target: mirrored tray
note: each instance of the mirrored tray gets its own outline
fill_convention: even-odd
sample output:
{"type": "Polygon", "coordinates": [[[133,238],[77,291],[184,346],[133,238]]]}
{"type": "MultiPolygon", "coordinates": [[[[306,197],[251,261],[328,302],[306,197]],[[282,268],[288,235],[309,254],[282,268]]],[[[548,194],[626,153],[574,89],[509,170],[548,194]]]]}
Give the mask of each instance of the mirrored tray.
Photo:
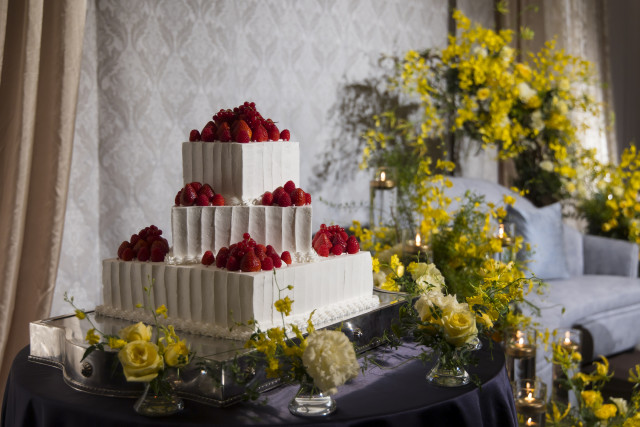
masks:
{"type": "MultiPolygon", "coordinates": [[[[30,361],[49,365],[61,369],[64,381],[73,388],[90,393],[118,397],[138,397],[143,389],[143,384],[127,382],[118,363],[116,351],[94,351],[82,362],[82,357],[88,345],[84,340],[90,324],[70,314],[30,323],[30,361]]],[[[256,359],[248,356],[249,350],[245,349],[242,341],[196,335],[183,332],[179,334],[203,362],[197,364],[193,363],[181,370],[180,375],[170,378],[180,395],[184,398],[216,406],[225,406],[241,401],[248,386],[256,387],[260,393],[280,385],[280,381],[266,378],[263,366],[255,363],[256,359]],[[246,382],[237,380],[237,369],[234,375],[231,364],[235,360],[246,382]]],[[[326,329],[341,329],[355,345],[358,355],[377,346],[384,332],[398,316],[399,304],[382,302],[379,306],[366,312],[326,327],[326,329]]],[[[98,329],[106,334],[114,334],[132,322],[90,313],[98,329]]]]}

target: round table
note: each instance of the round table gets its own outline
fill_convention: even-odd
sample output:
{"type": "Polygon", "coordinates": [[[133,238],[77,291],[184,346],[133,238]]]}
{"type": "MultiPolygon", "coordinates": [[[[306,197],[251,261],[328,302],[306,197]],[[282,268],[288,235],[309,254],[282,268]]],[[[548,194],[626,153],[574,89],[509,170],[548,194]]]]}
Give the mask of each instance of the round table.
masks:
{"type": "Polygon", "coordinates": [[[491,349],[486,345],[478,353],[480,361],[477,367],[468,367],[468,372],[479,377],[482,382],[481,389],[472,384],[457,388],[441,388],[429,384],[425,378],[431,364],[409,359],[419,353],[419,348],[406,343],[396,351],[385,349],[376,351],[375,355],[381,366],[370,366],[366,373],[339,388],[336,398],[338,410],[326,419],[308,419],[295,417],[288,412],[287,406],[297,388],[293,386],[281,387],[262,394],[268,399],[266,404],[259,401],[242,403],[225,408],[218,408],[186,400],[183,413],[164,418],[146,418],[133,412],[134,399],[104,397],[78,391],[65,384],[60,370],[28,361],[29,347],[24,348],[14,360],[5,391],[2,410],[2,425],[8,427],[80,426],[85,427],[114,426],[160,426],[247,425],[308,425],[319,424],[345,426],[379,425],[384,426],[444,425],[451,426],[517,426],[514,401],[506,372],[502,350],[498,345],[491,349]]]}

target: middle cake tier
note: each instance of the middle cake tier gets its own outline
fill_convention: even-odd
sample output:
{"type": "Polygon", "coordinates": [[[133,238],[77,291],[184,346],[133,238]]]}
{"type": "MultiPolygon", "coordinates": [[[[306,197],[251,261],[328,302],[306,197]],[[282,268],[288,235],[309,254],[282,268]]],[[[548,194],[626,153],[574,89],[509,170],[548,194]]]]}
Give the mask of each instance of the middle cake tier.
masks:
{"type": "Polygon", "coordinates": [[[174,262],[179,264],[199,261],[205,251],[210,250],[215,254],[222,248],[243,240],[243,235],[248,232],[257,243],[272,245],[279,254],[288,250],[297,260],[303,260],[308,257],[311,251],[312,235],[312,206],[287,207],[285,208],[274,206],[207,206],[205,207],[172,207],[171,215],[174,262]]]}

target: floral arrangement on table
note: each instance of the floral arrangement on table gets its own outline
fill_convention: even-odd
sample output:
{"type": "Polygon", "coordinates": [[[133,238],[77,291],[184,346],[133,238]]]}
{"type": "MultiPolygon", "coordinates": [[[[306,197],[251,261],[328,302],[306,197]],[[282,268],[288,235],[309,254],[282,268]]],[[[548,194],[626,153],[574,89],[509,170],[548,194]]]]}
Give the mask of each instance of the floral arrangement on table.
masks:
{"type": "Polygon", "coordinates": [[[418,163],[415,183],[419,183],[429,158],[451,161],[460,174],[460,158],[465,146],[464,139],[470,141],[466,148],[484,149],[496,148],[500,159],[514,159],[518,175],[515,183],[536,205],[546,205],[566,197],[566,184],[578,175],[582,148],[577,135],[587,117],[598,114],[599,108],[587,92],[592,82],[592,65],[557,48],[553,40],[546,43],[539,52],[530,54],[521,62],[515,50],[509,46],[513,37],[513,31],[505,30],[497,32],[472,23],[461,11],[455,11],[453,15],[459,32],[459,36],[449,36],[448,46],[442,50],[410,51],[401,59],[396,59],[396,73],[389,78],[391,88],[418,100],[421,108],[419,113],[407,119],[398,118],[393,110],[375,115],[375,127],[364,133],[367,142],[361,167],[382,163],[393,168],[394,151],[405,151],[407,145],[413,149],[412,160],[418,163]]]}
{"type": "Polygon", "coordinates": [[[602,394],[602,387],[614,376],[609,371],[609,361],[602,355],[602,362],[594,362],[594,370],[590,373],[580,372],[580,363],[582,359],[580,352],[570,352],[560,344],[552,344],[553,355],[552,359],[553,363],[561,368],[565,377],[563,387],[574,392],[577,406],[551,401],[547,412],[546,421],[549,426],[612,426],[635,427],[640,426],[640,364],[629,370],[629,381],[634,383],[631,401],[612,397],[605,401],[602,394]]]}
{"type": "MultiPolygon", "coordinates": [[[[293,414],[302,416],[309,415],[314,416],[327,415],[335,410],[336,404],[331,395],[337,393],[337,388],[358,375],[360,368],[353,345],[344,333],[338,330],[316,330],[312,321],[313,311],[310,316],[304,333],[296,324],[285,325],[285,317],[290,314],[293,301],[288,296],[282,297],[283,290],[279,288],[279,298],[274,304],[277,311],[281,314],[283,326],[270,328],[264,332],[258,328],[245,343],[245,347],[254,349],[263,356],[266,362],[266,374],[268,378],[280,378],[283,382],[299,384],[300,388],[288,407],[293,414]]],[[[292,290],[293,286],[289,285],[285,289],[292,290]]]]}
{"type": "MultiPolygon", "coordinates": [[[[92,326],[87,332],[85,340],[89,345],[81,360],[83,360],[96,350],[103,351],[107,348],[118,350],[117,357],[127,381],[145,383],[145,391],[133,408],[142,415],[168,415],[182,410],[183,406],[182,400],[177,396],[168,378],[170,370],[175,370],[179,376],[179,369],[187,366],[194,356],[184,340],[180,339],[172,325],[162,325],[159,321],[159,316],[167,318],[167,309],[164,304],[154,310],[141,304],[136,305],[146,309],[153,315],[154,325],[146,325],[142,321],[119,330],[118,335],[106,334],[99,330],[86,312],[75,305],[74,298],[65,293],[64,298],[75,310],[75,316],[81,320],[87,320],[92,326]]],[[[144,287],[145,292],[148,298],[152,287],[144,287]]]]}

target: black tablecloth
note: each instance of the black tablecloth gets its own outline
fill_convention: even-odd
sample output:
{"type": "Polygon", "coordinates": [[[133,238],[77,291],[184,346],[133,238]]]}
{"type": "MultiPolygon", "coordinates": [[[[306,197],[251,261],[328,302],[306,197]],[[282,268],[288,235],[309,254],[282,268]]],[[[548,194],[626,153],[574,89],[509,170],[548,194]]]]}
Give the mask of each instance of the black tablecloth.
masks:
{"type": "MultiPolygon", "coordinates": [[[[290,415],[286,407],[297,389],[293,386],[281,387],[264,394],[268,399],[267,405],[256,402],[239,404],[226,408],[217,408],[186,400],[184,412],[167,418],[147,418],[137,415],[132,408],[135,399],[101,397],[74,390],[63,382],[61,370],[27,361],[29,347],[24,348],[15,358],[7,384],[2,407],[2,422],[5,427],[22,426],[38,427],[51,426],[77,426],[81,427],[178,425],[182,426],[221,425],[304,425],[317,424],[348,426],[412,426],[417,425],[442,426],[517,426],[514,403],[504,364],[504,357],[499,347],[491,350],[486,346],[479,351],[480,361],[478,367],[470,367],[468,371],[479,376],[483,383],[481,389],[473,385],[456,388],[442,388],[430,385],[425,378],[430,366],[418,360],[412,360],[392,369],[374,367],[351,382],[340,387],[336,396],[338,410],[325,420],[303,419],[290,415]]],[[[418,351],[412,345],[404,345],[397,353],[387,350],[379,351],[378,356],[385,366],[396,366],[418,351]]]]}

